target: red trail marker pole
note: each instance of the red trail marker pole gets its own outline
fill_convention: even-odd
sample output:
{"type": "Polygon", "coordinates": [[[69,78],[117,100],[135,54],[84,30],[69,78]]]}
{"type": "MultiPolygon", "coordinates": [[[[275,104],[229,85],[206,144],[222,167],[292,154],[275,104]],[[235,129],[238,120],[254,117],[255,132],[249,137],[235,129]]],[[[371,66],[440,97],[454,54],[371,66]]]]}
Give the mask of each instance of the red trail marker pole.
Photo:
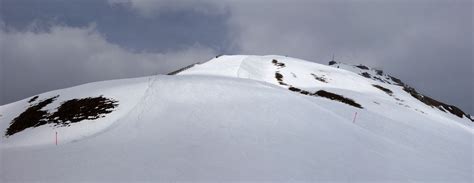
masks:
{"type": "Polygon", "coordinates": [[[354,124],[357,116],[357,112],[355,112],[354,119],[353,118],[353,122],[354,124]]]}

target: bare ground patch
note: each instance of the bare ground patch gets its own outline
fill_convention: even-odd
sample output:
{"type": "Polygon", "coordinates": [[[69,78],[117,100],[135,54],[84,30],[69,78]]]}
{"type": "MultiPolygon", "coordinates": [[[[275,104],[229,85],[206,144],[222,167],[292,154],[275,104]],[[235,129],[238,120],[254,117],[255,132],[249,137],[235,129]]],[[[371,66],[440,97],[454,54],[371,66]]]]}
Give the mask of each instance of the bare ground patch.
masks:
{"type": "Polygon", "coordinates": [[[285,66],[286,65],[282,62],[277,61],[279,60],[273,59],[272,62],[274,65],[278,67],[278,69],[284,68],[285,66]]]}
{"type": "Polygon", "coordinates": [[[37,100],[39,96],[35,96],[31,98],[28,102],[29,103],[31,103],[37,100]]]}
{"type": "Polygon", "coordinates": [[[393,95],[393,91],[391,91],[391,90],[386,88],[379,85],[374,84],[371,86],[373,86],[378,89],[379,89],[384,92],[391,96],[393,95]]]}
{"type": "Polygon", "coordinates": [[[358,66],[354,66],[363,70],[368,70],[370,69],[366,66],[362,65],[356,65],[358,66]]]}
{"type": "Polygon", "coordinates": [[[324,90],[320,90],[316,92],[315,95],[337,101],[362,109],[363,107],[352,99],[344,97],[344,96],[329,92],[328,92],[324,90]]]}
{"type": "Polygon", "coordinates": [[[17,117],[13,119],[6,131],[5,136],[7,137],[24,130],[28,128],[32,128],[48,124],[54,124],[54,126],[68,126],[72,123],[81,122],[79,121],[97,119],[102,117],[106,114],[112,112],[115,107],[118,106],[117,101],[103,97],[103,96],[78,99],[72,99],[64,102],[58,107],[56,112],[52,113],[48,113],[48,111],[42,110],[44,107],[52,103],[59,96],[55,96],[41,101],[29,107],[17,117]]]}
{"type": "Polygon", "coordinates": [[[317,80],[321,82],[328,83],[327,79],[323,76],[319,76],[313,73],[310,74],[317,80]]]}
{"type": "Polygon", "coordinates": [[[462,110],[455,106],[446,104],[430,97],[423,95],[418,92],[413,88],[406,85],[405,84],[403,90],[418,100],[429,106],[434,107],[444,112],[448,112],[459,117],[459,118],[463,118],[463,116],[465,116],[473,122],[474,122],[474,120],[472,116],[462,111],[462,110]]]}
{"type": "Polygon", "coordinates": [[[11,122],[5,133],[6,138],[7,137],[14,134],[19,132],[27,128],[33,127],[37,127],[43,125],[47,123],[48,112],[41,109],[53,102],[59,96],[56,96],[43,100],[36,104],[31,106],[28,108],[11,122]]]}
{"type": "Polygon", "coordinates": [[[66,126],[71,123],[75,123],[84,120],[92,120],[100,118],[105,116],[105,114],[111,113],[116,106],[118,105],[116,101],[108,99],[102,96],[98,97],[91,97],[79,99],[75,99],[69,100],[61,104],[57,111],[50,116],[49,115],[49,119],[59,126],[66,126]]]}

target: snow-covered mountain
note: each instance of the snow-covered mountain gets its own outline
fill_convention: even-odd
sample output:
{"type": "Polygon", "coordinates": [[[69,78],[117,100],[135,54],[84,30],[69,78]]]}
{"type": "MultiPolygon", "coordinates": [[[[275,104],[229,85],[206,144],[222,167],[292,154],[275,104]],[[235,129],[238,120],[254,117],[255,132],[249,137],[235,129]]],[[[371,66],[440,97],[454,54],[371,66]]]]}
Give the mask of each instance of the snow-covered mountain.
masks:
{"type": "Polygon", "coordinates": [[[456,107],[425,96],[396,78],[381,71],[360,65],[355,66],[334,62],[329,65],[323,65],[294,58],[279,56],[224,55],[200,64],[194,64],[167,75],[161,75],[139,78],[97,82],[45,93],[0,107],[0,132],[2,132],[0,152],[0,182],[16,181],[21,182],[30,181],[63,182],[86,181],[112,182],[157,181],[319,181],[341,182],[352,181],[418,181],[473,182],[473,117],[456,107]]]}

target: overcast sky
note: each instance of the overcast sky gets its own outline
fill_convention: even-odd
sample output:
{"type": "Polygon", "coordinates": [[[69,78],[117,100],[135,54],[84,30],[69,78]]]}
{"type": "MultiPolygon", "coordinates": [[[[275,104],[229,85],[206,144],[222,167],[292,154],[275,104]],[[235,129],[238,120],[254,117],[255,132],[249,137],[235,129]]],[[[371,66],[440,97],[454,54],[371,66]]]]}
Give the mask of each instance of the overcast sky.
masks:
{"type": "Polygon", "coordinates": [[[413,86],[425,94],[460,107],[469,113],[474,113],[473,21],[473,0],[388,0],[384,1],[368,0],[306,0],[301,1],[289,0],[270,1],[256,0],[205,0],[201,1],[155,0],[0,0],[0,79],[1,83],[0,104],[5,104],[43,92],[100,80],[141,76],[159,73],[165,73],[194,62],[205,61],[218,54],[255,54],[259,55],[274,54],[291,56],[326,64],[334,52],[337,61],[356,64],[363,64],[383,69],[413,86]]]}

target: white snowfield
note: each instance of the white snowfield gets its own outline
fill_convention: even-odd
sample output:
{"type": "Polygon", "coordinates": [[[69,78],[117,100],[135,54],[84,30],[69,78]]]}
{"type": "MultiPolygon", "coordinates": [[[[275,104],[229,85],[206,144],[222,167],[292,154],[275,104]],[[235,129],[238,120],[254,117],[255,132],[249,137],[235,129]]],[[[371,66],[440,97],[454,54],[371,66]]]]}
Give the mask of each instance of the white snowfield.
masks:
{"type": "Polygon", "coordinates": [[[473,123],[466,116],[462,118],[427,105],[419,101],[392,82],[382,82],[361,76],[358,68],[343,64],[327,66],[289,57],[236,55],[218,57],[171,76],[162,75],[130,79],[97,82],[49,92],[38,95],[38,101],[59,95],[57,99],[42,109],[53,113],[66,100],[101,96],[116,100],[118,105],[113,111],[98,119],[81,121],[64,128],[47,124],[33,128],[28,128],[9,136],[4,135],[11,122],[29,107],[31,97],[14,103],[0,106],[0,131],[2,135],[0,143],[0,182],[143,182],[206,181],[219,182],[243,181],[260,182],[264,181],[343,182],[474,182],[473,123]],[[361,108],[320,96],[308,95],[288,90],[289,86],[312,93],[322,90],[343,96],[361,105],[361,108]],[[391,95],[372,85],[377,85],[390,90],[391,95]],[[58,132],[58,145],[55,145],[55,132],[58,132]],[[276,72],[282,76],[281,81],[277,81],[276,72]]]}

